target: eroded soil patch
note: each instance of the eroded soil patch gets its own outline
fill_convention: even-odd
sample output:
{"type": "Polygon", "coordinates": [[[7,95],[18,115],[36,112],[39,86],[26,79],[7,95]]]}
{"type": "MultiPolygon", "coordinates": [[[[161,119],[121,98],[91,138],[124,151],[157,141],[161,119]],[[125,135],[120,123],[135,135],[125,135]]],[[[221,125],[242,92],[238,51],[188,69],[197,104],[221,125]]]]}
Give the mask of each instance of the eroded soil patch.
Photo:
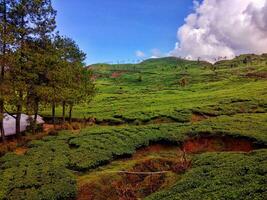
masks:
{"type": "Polygon", "coordinates": [[[118,78],[122,76],[122,75],[126,73],[125,71],[119,71],[117,72],[113,72],[110,77],[111,78],[118,78]]]}
{"type": "Polygon", "coordinates": [[[267,79],[267,72],[249,72],[251,73],[247,73],[245,76],[245,77],[252,78],[267,79]]]}
{"type": "Polygon", "coordinates": [[[249,152],[256,148],[252,141],[242,138],[222,137],[216,137],[212,136],[214,137],[202,137],[189,139],[185,141],[182,147],[186,153],[193,153],[212,152],[233,151],[244,152],[249,152]]]}
{"type": "Polygon", "coordinates": [[[101,200],[105,199],[110,200],[116,200],[120,199],[127,200],[134,200],[141,199],[159,190],[167,187],[171,184],[173,184],[177,177],[177,174],[182,173],[188,168],[188,164],[183,163],[170,159],[148,159],[142,161],[135,165],[128,171],[119,171],[116,175],[116,171],[112,171],[104,173],[99,179],[83,185],[80,187],[79,192],[78,200],[101,200]]]}
{"type": "Polygon", "coordinates": [[[139,149],[131,158],[127,158],[115,161],[106,166],[98,168],[97,170],[86,175],[79,176],[78,181],[79,190],[77,200],[135,200],[142,199],[157,191],[170,187],[177,182],[182,174],[191,167],[191,157],[195,155],[193,153],[231,151],[246,152],[252,151],[255,147],[252,141],[243,138],[223,137],[206,137],[192,138],[185,141],[181,147],[173,144],[166,144],[166,142],[159,144],[155,144],[139,149]]]}
{"type": "Polygon", "coordinates": [[[105,199],[110,200],[134,200],[141,199],[159,190],[173,185],[179,176],[179,174],[184,172],[190,165],[190,162],[183,160],[183,153],[178,146],[172,145],[155,144],[148,147],[141,148],[130,158],[112,162],[110,165],[102,168],[98,171],[90,173],[88,176],[86,175],[79,178],[79,185],[78,200],[101,200],[105,199]]]}
{"type": "Polygon", "coordinates": [[[208,117],[209,116],[202,115],[195,113],[193,115],[192,113],[191,120],[192,123],[202,121],[207,119],[208,117]]]}
{"type": "Polygon", "coordinates": [[[17,147],[19,148],[15,149],[14,153],[17,155],[24,155],[28,150],[28,148],[26,147],[17,147]]]}

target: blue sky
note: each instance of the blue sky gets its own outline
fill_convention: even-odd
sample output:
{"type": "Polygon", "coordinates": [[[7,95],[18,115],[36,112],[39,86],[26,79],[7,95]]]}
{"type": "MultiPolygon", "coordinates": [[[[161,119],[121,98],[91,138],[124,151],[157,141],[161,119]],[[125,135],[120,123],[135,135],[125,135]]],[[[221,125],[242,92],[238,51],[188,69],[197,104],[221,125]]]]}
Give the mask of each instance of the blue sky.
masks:
{"type": "Polygon", "coordinates": [[[58,12],[57,19],[58,29],[62,35],[65,35],[74,39],[83,51],[87,53],[87,64],[102,62],[116,62],[120,61],[131,62],[137,59],[136,51],[139,50],[145,53],[147,57],[153,56],[151,50],[157,49],[164,53],[166,53],[174,49],[174,46],[177,41],[177,31],[180,26],[184,24],[184,19],[193,9],[193,2],[190,0],[77,0],[73,1],[59,0],[54,0],[54,7],[58,12]]]}

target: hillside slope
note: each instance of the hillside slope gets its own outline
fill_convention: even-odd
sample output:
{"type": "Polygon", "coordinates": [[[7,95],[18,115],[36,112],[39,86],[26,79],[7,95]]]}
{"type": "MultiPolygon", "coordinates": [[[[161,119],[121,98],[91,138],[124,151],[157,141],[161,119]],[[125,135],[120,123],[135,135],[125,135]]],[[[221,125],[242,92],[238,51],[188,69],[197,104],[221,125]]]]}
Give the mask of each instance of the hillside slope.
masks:
{"type": "Polygon", "coordinates": [[[152,59],[136,65],[110,65],[103,67],[101,66],[93,68],[98,88],[98,94],[89,108],[84,110],[84,107],[77,108],[76,116],[79,117],[82,112],[84,116],[95,117],[98,121],[116,121],[117,123],[136,120],[136,122],[142,123],[158,117],[163,117],[172,118],[179,121],[178,116],[182,113],[188,113],[200,112],[212,115],[228,114],[238,112],[252,112],[252,109],[258,109],[257,112],[264,111],[266,107],[267,96],[266,92],[267,88],[266,80],[267,64],[267,59],[264,54],[253,59],[248,63],[243,63],[246,58],[239,57],[233,60],[216,63],[214,66],[206,62],[188,61],[174,58],[152,59]],[[232,63],[239,63],[233,67],[232,63]]]}
{"type": "MultiPolygon", "coordinates": [[[[247,141],[250,146],[249,151],[241,152],[208,152],[204,151],[199,154],[188,154],[188,159],[192,160],[191,166],[176,177],[172,177],[173,184],[166,183],[168,187],[158,188],[154,194],[145,197],[150,200],[199,199],[230,199],[237,200],[250,199],[265,200],[267,196],[266,182],[267,178],[266,164],[267,150],[267,79],[265,75],[267,71],[267,60],[266,55],[259,56],[253,55],[244,55],[232,60],[219,62],[214,65],[205,62],[189,61],[173,58],[167,58],[145,61],[139,64],[117,65],[98,64],[90,67],[93,71],[98,92],[91,105],[82,105],[75,107],[75,118],[90,118],[95,123],[79,132],[63,131],[56,135],[50,136],[38,141],[31,142],[27,147],[27,151],[23,156],[10,153],[0,158],[0,199],[46,200],[57,199],[65,200],[76,199],[81,190],[81,180],[85,182],[99,194],[105,194],[112,200],[116,188],[109,194],[104,186],[108,185],[113,186],[108,180],[119,179],[121,174],[110,175],[102,174],[97,176],[93,173],[101,171],[101,165],[111,170],[130,170],[131,165],[125,157],[132,155],[141,147],[162,142],[179,147],[191,138],[213,137],[228,138],[232,141],[241,139],[247,141]],[[124,166],[111,165],[110,162],[119,158],[123,158],[124,166]]],[[[218,139],[213,145],[223,150],[224,145],[218,139]]],[[[89,189],[86,194],[91,198],[89,189]]],[[[153,180],[146,180],[150,185],[153,180]]],[[[60,107],[57,113],[60,117],[60,107]]],[[[240,145],[238,142],[230,145],[240,145]]]]}

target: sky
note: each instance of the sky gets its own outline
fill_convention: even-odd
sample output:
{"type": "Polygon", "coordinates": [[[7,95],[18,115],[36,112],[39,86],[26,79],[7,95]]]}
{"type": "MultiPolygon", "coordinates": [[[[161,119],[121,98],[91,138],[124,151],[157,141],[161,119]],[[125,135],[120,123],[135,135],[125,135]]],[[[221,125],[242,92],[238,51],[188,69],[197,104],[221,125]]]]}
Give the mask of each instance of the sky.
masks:
{"type": "Polygon", "coordinates": [[[58,29],[62,35],[68,36],[75,40],[80,47],[87,55],[86,63],[89,64],[103,62],[114,63],[135,62],[142,59],[170,56],[182,57],[189,59],[200,59],[214,62],[219,59],[231,58],[244,53],[267,53],[267,0],[152,0],[77,0],[73,1],[59,0],[54,0],[54,6],[58,13],[57,19],[58,29]]]}
{"type": "Polygon", "coordinates": [[[81,49],[87,53],[87,63],[106,62],[130,62],[134,61],[155,55],[159,56],[163,52],[167,52],[175,47],[177,27],[181,26],[184,22],[184,18],[193,10],[193,3],[189,0],[99,0],[77,0],[73,1],[59,0],[54,0],[54,6],[57,11],[57,21],[58,29],[61,34],[72,38],[77,42],[81,49]]]}

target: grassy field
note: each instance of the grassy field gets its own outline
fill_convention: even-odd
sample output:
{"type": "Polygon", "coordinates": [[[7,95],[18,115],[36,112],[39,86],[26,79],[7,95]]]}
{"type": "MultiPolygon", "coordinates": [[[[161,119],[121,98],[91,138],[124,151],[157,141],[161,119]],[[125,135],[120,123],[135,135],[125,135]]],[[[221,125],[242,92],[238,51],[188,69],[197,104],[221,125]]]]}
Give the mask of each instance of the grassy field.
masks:
{"type": "MultiPolygon", "coordinates": [[[[147,60],[142,63],[133,65],[113,65],[99,64],[90,67],[94,71],[98,93],[90,105],[79,105],[74,108],[74,117],[78,119],[91,118],[97,123],[78,132],[62,131],[57,135],[31,142],[28,146],[28,151],[23,155],[9,153],[0,158],[0,199],[18,199],[41,200],[76,199],[78,188],[77,182],[81,174],[88,173],[118,158],[134,154],[136,150],[143,146],[147,146],[152,143],[165,141],[179,145],[189,138],[205,136],[230,136],[236,138],[244,138],[261,147],[267,146],[267,55],[258,56],[244,55],[230,61],[223,61],[213,65],[205,62],[187,61],[174,58],[167,58],[147,60]]],[[[255,199],[262,200],[267,198],[267,161],[267,149],[263,148],[248,153],[228,152],[202,153],[192,156],[192,167],[186,172],[170,187],[151,195],[147,199],[246,199],[255,199]]],[[[43,114],[49,115],[48,111],[44,109],[43,114]]],[[[56,114],[60,116],[60,106],[56,114]]]]}

